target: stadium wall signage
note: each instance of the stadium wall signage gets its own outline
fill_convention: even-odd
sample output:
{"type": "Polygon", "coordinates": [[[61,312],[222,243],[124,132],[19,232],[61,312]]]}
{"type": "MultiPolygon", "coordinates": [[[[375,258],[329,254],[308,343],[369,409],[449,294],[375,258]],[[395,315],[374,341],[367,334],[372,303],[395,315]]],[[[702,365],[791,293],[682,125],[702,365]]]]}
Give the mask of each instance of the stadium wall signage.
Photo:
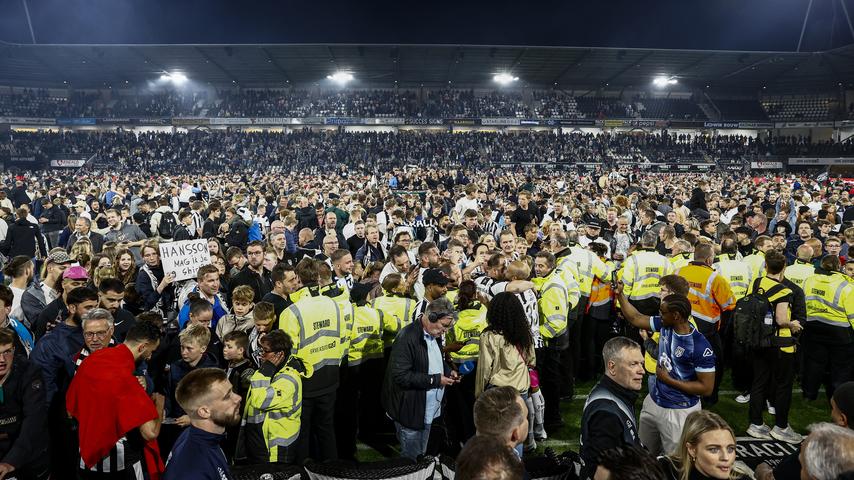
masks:
{"type": "Polygon", "coordinates": [[[740,127],[740,122],[704,122],[703,125],[704,128],[717,128],[736,129],[740,127]]]}
{"type": "Polygon", "coordinates": [[[405,125],[444,125],[443,119],[437,118],[405,118],[405,125]]]}
{"type": "Polygon", "coordinates": [[[788,159],[788,164],[791,165],[811,166],[816,165],[854,165],[854,157],[816,158],[818,157],[796,157],[788,159]]]}
{"type": "Polygon", "coordinates": [[[94,118],[56,118],[56,125],[71,126],[85,126],[96,125],[98,119],[94,118]]]}
{"type": "Polygon", "coordinates": [[[754,161],[750,163],[750,169],[768,169],[779,170],[783,169],[783,163],[778,161],[754,161]]]}
{"type": "Polygon", "coordinates": [[[517,118],[505,117],[496,117],[492,118],[481,118],[481,125],[506,126],[516,126],[521,125],[521,119],[517,118]]]}
{"type": "Polygon", "coordinates": [[[468,126],[475,126],[480,124],[481,119],[473,118],[453,118],[451,119],[444,119],[443,123],[447,125],[468,126]]]}
{"type": "Polygon", "coordinates": [[[15,124],[42,125],[56,125],[56,119],[50,118],[24,117],[0,117],[0,124],[6,124],[4,123],[15,124]]]}
{"type": "Polygon", "coordinates": [[[324,124],[329,125],[357,125],[361,124],[362,119],[358,118],[350,117],[324,117],[324,124]]]}

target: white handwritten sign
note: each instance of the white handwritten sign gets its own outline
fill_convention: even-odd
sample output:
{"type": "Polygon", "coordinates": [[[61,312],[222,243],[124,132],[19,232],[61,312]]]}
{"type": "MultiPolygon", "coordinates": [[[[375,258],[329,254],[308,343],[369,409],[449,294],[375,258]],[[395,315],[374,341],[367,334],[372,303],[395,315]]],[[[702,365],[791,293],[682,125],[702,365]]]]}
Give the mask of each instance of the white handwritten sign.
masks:
{"type": "Polygon", "coordinates": [[[200,267],[211,264],[211,260],[206,239],[199,239],[164,243],[160,243],[160,255],[165,275],[174,272],[176,276],[174,280],[178,281],[195,278],[200,267]]]}

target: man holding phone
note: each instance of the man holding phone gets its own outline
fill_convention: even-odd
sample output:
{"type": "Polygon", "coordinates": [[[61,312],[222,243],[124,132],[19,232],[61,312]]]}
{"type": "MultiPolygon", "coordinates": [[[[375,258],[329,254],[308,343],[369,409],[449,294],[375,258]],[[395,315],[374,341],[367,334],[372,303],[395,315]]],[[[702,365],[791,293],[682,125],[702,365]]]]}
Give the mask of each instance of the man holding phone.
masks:
{"type": "Polygon", "coordinates": [[[440,297],[429,304],[419,320],[410,324],[400,331],[392,347],[382,393],[382,404],[387,413],[394,421],[402,456],[415,460],[426,451],[432,422],[441,415],[444,387],[460,382],[460,376],[445,362],[441,351],[444,335],[452,326],[458,315],[447,298],[440,297]]]}

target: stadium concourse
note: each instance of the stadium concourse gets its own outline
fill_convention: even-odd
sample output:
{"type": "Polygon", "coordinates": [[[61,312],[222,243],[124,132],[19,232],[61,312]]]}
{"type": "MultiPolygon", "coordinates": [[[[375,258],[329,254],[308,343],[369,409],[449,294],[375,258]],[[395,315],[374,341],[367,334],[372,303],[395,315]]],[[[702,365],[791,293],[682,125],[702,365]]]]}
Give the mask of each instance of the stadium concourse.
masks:
{"type": "MultiPolygon", "coordinates": [[[[0,72],[16,86],[0,87],[0,261],[0,478],[33,478],[331,478],[497,478],[470,473],[486,462],[510,478],[611,478],[615,480],[799,478],[830,480],[853,468],[854,362],[854,262],[848,262],[854,242],[852,92],[815,86],[812,61],[780,54],[789,74],[768,92],[744,55],[725,52],[695,59],[685,52],[656,53],[696,66],[715,55],[712,78],[735,70],[743,83],[712,92],[660,76],[651,88],[546,88],[552,81],[523,86],[452,88],[444,84],[404,88],[320,88],[305,80],[292,88],[201,87],[182,73],[163,71],[157,87],[84,86],[89,73],[53,51],[40,49],[42,61],[73,73],[76,88],[62,86],[27,55],[0,44],[23,67],[0,72]]],[[[115,78],[125,78],[172,49],[103,47],[101,59],[128,52],[127,65],[116,60],[115,78]]],[[[636,54],[570,51],[553,53],[600,60],[612,79],[632,71],[636,54]]],[[[184,57],[228,72],[228,63],[199,46],[184,57]]]]}

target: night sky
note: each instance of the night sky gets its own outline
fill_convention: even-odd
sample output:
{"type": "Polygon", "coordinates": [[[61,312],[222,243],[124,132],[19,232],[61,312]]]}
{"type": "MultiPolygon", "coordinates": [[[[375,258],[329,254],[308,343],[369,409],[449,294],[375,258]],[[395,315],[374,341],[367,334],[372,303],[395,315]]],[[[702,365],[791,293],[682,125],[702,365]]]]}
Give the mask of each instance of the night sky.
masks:
{"type": "MultiPolygon", "coordinates": [[[[37,43],[151,43],[358,43],[519,45],[795,51],[809,0],[658,0],[563,2],[514,1],[510,2],[454,1],[295,1],[141,0],[28,0],[37,43]]],[[[854,43],[839,0],[815,0],[802,50],[817,51],[854,43]]],[[[0,42],[32,43],[21,0],[0,0],[0,42]]],[[[849,12],[854,16],[854,0],[844,0],[849,12]]]]}

